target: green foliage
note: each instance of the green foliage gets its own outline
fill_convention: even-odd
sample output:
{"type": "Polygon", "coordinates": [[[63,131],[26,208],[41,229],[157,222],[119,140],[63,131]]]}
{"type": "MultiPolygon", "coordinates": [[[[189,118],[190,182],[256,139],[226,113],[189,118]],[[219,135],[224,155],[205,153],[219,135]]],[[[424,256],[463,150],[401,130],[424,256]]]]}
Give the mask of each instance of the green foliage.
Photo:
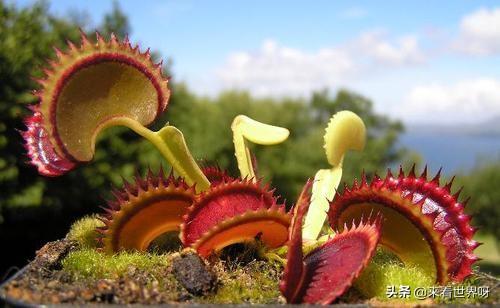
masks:
{"type": "Polygon", "coordinates": [[[23,128],[22,119],[26,112],[24,105],[35,102],[35,98],[30,94],[31,90],[37,88],[35,82],[31,80],[30,76],[41,77],[42,73],[39,68],[44,64],[44,60],[50,57],[53,53],[52,46],[63,47],[63,37],[74,41],[78,36],[78,26],[63,19],[56,19],[46,14],[46,7],[42,4],[37,4],[32,7],[19,10],[0,1],[0,158],[0,208],[12,206],[40,206],[44,200],[43,193],[47,188],[30,168],[25,165],[25,158],[20,154],[24,152],[19,133],[15,130],[23,128]]]}
{"type": "Polygon", "coordinates": [[[121,10],[118,2],[115,0],[113,3],[113,7],[111,12],[104,16],[103,22],[100,28],[102,29],[102,33],[105,37],[109,37],[113,32],[119,39],[123,39],[126,35],[130,34],[130,26],[128,20],[128,18],[121,10]]]}
{"type": "Polygon", "coordinates": [[[67,235],[67,238],[77,242],[81,248],[96,248],[97,246],[96,236],[97,236],[96,228],[104,226],[104,223],[97,218],[97,215],[92,215],[83,218],[77,221],[71,226],[70,230],[67,235]]]}
{"type": "MultiPolygon", "coordinates": [[[[22,120],[28,113],[24,106],[35,102],[35,98],[29,92],[40,87],[31,78],[44,78],[41,68],[48,65],[46,60],[54,58],[53,46],[63,50],[67,49],[66,40],[78,42],[80,36],[78,27],[83,25],[76,24],[69,20],[53,17],[47,11],[47,7],[42,3],[38,3],[31,7],[19,10],[13,6],[8,6],[0,2],[0,59],[0,138],[0,189],[3,193],[0,197],[0,211],[12,207],[43,206],[58,207],[65,203],[65,207],[81,208],[86,204],[97,204],[102,200],[99,196],[112,183],[116,184],[121,183],[120,175],[131,176],[135,166],[134,161],[145,142],[123,129],[115,129],[104,133],[104,140],[97,148],[95,163],[88,168],[77,170],[62,180],[48,181],[38,175],[33,167],[27,165],[21,138],[17,130],[24,130],[22,120]],[[118,152],[125,159],[115,164],[113,158],[118,152]],[[73,200],[71,204],[62,200],[73,200]],[[105,138],[112,134],[114,138],[105,138]]],[[[129,28],[127,19],[115,4],[112,13],[105,16],[103,24],[104,32],[125,33],[129,28]]]]}
{"type": "Polygon", "coordinates": [[[122,276],[130,268],[147,271],[153,274],[161,275],[164,271],[160,269],[166,269],[169,263],[169,259],[167,255],[158,255],[149,253],[131,252],[124,252],[114,255],[107,255],[99,252],[94,249],[82,249],[70,253],[62,262],[63,269],[67,272],[73,275],[76,280],[80,279],[91,278],[95,279],[116,278],[122,276]]]}
{"type": "MultiPolygon", "coordinates": [[[[78,43],[80,39],[79,27],[84,29],[85,25],[77,22],[81,18],[66,19],[49,14],[45,2],[39,2],[29,7],[21,8],[0,1],[0,197],[0,240],[21,255],[9,254],[5,259],[0,272],[13,265],[22,266],[26,259],[32,258],[32,254],[45,240],[60,238],[65,235],[72,221],[86,214],[98,211],[98,206],[103,204],[103,197],[109,197],[108,191],[111,185],[121,185],[122,177],[131,178],[136,169],[144,170],[147,161],[159,161],[158,157],[152,159],[150,153],[154,152],[148,143],[127,130],[116,128],[104,132],[97,147],[94,162],[63,177],[50,179],[39,176],[35,168],[28,164],[19,130],[25,130],[22,120],[29,112],[25,106],[36,102],[35,96],[31,95],[31,90],[40,88],[31,78],[44,78],[41,68],[48,66],[47,60],[56,58],[53,47],[67,50],[66,39],[78,43]],[[143,152],[147,159],[141,158],[143,152]]],[[[127,20],[116,4],[113,12],[105,16],[103,33],[111,32],[124,33],[129,29],[127,20]]],[[[89,37],[94,37],[93,31],[89,31],[89,37]]]]}

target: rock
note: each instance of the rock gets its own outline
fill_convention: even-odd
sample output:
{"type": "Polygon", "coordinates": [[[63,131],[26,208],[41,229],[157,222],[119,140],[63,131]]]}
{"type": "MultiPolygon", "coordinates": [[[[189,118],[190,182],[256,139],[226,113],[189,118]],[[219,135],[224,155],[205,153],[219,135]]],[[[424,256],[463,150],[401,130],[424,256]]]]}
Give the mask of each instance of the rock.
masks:
{"type": "Polygon", "coordinates": [[[60,269],[61,265],[61,261],[66,257],[68,253],[76,248],[76,243],[72,241],[65,239],[47,243],[41,249],[37,251],[35,259],[33,263],[40,267],[51,270],[56,269],[60,269]]]}
{"type": "Polygon", "coordinates": [[[175,277],[188,292],[194,295],[206,295],[215,290],[217,279],[214,273],[208,269],[203,261],[198,254],[190,251],[183,253],[179,256],[173,259],[173,273],[175,277]]]}

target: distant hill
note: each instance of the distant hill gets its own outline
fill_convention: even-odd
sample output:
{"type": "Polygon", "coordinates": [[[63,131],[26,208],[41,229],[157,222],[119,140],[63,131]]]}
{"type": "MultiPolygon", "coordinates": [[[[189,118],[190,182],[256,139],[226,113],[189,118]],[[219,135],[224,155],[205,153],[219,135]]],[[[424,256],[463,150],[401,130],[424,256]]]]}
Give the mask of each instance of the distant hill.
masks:
{"type": "Polygon", "coordinates": [[[408,132],[433,133],[455,134],[460,135],[475,135],[479,136],[500,137],[500,117],[494,118],[479,124],[463,124],[439,125],[433,124],[429,125],[423,124],[419,124],[407,125],[407,130],[408,132]]]}

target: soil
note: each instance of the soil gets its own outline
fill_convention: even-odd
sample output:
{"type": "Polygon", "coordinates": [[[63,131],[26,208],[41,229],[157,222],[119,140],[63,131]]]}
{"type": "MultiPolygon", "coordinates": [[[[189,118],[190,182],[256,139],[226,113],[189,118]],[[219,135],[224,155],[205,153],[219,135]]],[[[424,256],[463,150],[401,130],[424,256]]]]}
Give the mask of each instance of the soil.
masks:
{"type": "MultiPolygon", "coordinates": [[[[0,291],[0,297],[12,302],[28,304],[158,304],[197,303],[224,302],[224,298],[217,298],[216,291],[224,288],[221,284],[221,279],[231,279],[235,281],[244,281],[242,276],[257,270],[269,272],[271,277],[276,280],[276,287],[280,276],[280,270],[264,261],[258,261],[253,258],[236,260],[238,264],[231,262],[206,263],[193,252],[177,253],[170,267],[155,269],[155,275],[139,269],[131,267],[124,273],[115,279],[89,279],[85,280],[77,279],[62,270],[61,261],[72,251],[78,249],[78,245],[71,241],[65,239],[48,243],[38,251],[35,260],[28,264],[24,271],[3,285],[0,291]],[[234,272],[234,266],[239,266],[240,272],[234,272]],[[165,279],[158,279],[159,275],[165,279]],[[244,271],[247,266],[249,271],[244,271]]],[[[342,303],[382,306],[386,306],[388,302],[379,302],[375,300],[365,301],[353,288],[338,301],[342,303]]],[[[490,304],[498,302],[498,278],[482,274],[477,274],[477,279],[481,279],[483,285],[489,285],[492,295],[490,304]]],[[[285,304],[284,298],[277,293],[274,297],[263,302],[242,299],[244,303],[260,303],[285,304]]],[[[423,302],[419,304],[432,304],[432,302],[423,302]]],[[[245,288],[244,284],[239,288],[245,288]]]]}
{"type": "Polygon", "coordinates": [[[123,304],[136,302],[141,303],[157,303],[168,302],[155,286],[154,281],[150,281],[147,273],[129,272],[119,281],[99,280],[92,283],[74,281],[70,275],[61,270],[61,261],[69,252],[76,248],[76,244],[66,240],[61,240],[47,244],[38,251],[35,260],[31,262],[23,273],[5,285],[1,293],[7,298],[30,304],[48,304],[71,303],[80,304],[92,302],[97,303],[108,303],[123,304]],[[141,284],[151,284],[151,288],[145,289],[140,287],[141,284]]]}
{"type": "MultiPolygon", "coordinates": [[[[191,252],[178,254],[177,258],[172,261],[173,265],[165,269],[158,269],[165,280],[158,281],[158,271],[155,276],[145,271],[134,268],[130,268],[117,279],[98,279],[76,280],[69,274],[63,271],[61,262],[69,252],[78,249],[77,244],[66,239],[48,243],[38,251],[34,260],[28,264],[24,271],[4,285],[0,292],[0,296],[12,302],[31,304],[60,304],[64,303],[73,304],[156,304],[177,303],[181,302],[190,303],[203,302],[207,300],[206,296],[214,293],[218,286],[217,276],[213,269],[208,268],[198,255],[191,252]],[[169,285],[165,285],[165,281],[174,281],[169,285]]],[[[283,299],[277,298],[275,303],[283,302],[283,299]]],[[[215,267],[221,272],[221,267],[218,263],[215,267]]],[[[273,273],[278,278],[279,272],[273,273]]],[[[265,267],[267,271],[273,269],[265,267]]]]}

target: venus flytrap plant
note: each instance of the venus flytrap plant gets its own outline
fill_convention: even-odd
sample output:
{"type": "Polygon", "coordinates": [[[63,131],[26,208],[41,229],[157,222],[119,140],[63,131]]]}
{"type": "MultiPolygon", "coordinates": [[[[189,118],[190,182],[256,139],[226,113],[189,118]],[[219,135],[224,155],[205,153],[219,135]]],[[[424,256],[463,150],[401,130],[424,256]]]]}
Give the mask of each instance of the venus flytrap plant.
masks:
{"type": "Polygon", "coordinates": [[[305,243],[317,240],[326,219],[330,201],[334,198],[336,192],[341,180],[344,157],[347,151],[352,150],[362,151],[364,149],[366,137],[366,128],[361,118],[352,112],[348,111],[340,111],[333,116],[325,130],[324,141],[324,146],[327,159],[332,168],[318,170],[314,178],[314,183],[312,189],[312,193],[311,204],[306,216],[302,231],[305,243]]]}
{"type": "Polygon", "coordinates": [[[416,175],[414,166],[408,174],[401,169],[399,174],[395,177],[389,169],[385,179],[376,176],[369,182],[363,174],[360,184],[356,182],[350,187],[346,187],[342,195],[338,196],[331,204],[328,213],[329,222],[335,229],[342,229],[344,224],[368,215],[373,212],[381,213],[385,219],[380,240],[380,244],[389,251],[393,253],[405,264],[419,267],[437,283],[443,285],[451,281],[458,282],[462,281],[472,273],[472,264],[478,259],[473,252],[480,244],[472,239],[477,229],[470,225],[471,217],[463,212],[468,200],[462,203],[459,199],[461,189],[452,194],[452,181],[441,186],[440,181],[441,170],[431,179],[427,179],[427,167],[420,176],[416,175]]]}
{"type": "Polygon", "coordinates": [[[233,132],[233,140],[235,148],[235,154],[240,172],[242,178],[250,178],[256,180],[256,176],[254,167],[252,163],[252,157],[249,148],[247,144],[247,140],[253,143],[263,145],[273,145],[281,143],[287,139],[289,135],[288,129],[262,123],[252,119],[244,115],[238,115],[233,121],[231,128],[233,132]]]}
{"type": "MultiPolygon", "coordinates": [[[[479,244],[472,239],[475,229],[469,224],[471,217],[463,213],[465,203],[458,202],[459,192],[451,194],[451,183],[440,187],[439,175],[428,181],[426,169],[418,178],[413,170],[407,175],[401,170],[397,178],[389,172],[384,180],[377,176],[369,183],[363,174],[362,180],[338,195],[337,189],[341,179],[344,157],[349,150],[361,151],[365,146],[366,129],[362,120],[352,112],[342,110],[331,118],[324,137],[326,156],[331,168],[318,170],[313,181],[308,181],[291,212],[287,212],[270,187],[256,177],[248,142],[264,145],[278,144],[288,139],[289,131],[284,128],[261,123],[243,115],[237,116],[231,125],[236,157],[242,178],[233,178],[223,170],[213,167],[199,168],[189,151],[181,131],[168,124],[157,132],[145,128],[165,110],[169,97],[168,80],[161,75],[161,67],[152,63],[148,52],[141,53],[126,40],[120,43],[113,35],[108,43],[98,34],[97,43],[91,44],[84,34],[79,48],[69,42],[69,52],[56,51],[58,59],[50,63],[45,79],[39,80],[42,90],[35,93],[41,102],[32,108],[33,114],[26,119],[27,131],[22,133],[31,162],[42,175],[59,176],[81,164],[92,160],[97,136],[104,129],[115,125],[126,126],[154,144],[180,177],[166,176],[162,169],[156,175],[150,170],[145,179],[136,176],[135,183],[124,182],[124,188],[113,190],[114,200],[110,200],[101,219],[104,225],[99,225],[92,221],[81,223],[81,227],[97,225],[99,248],[110,255],[125,250],[145,251],[153,240],[166,232],[179,231],[182,245],[196,249],[201,256],[207,257],[230,245],[259,239],[267,248],[263,253],[267,258],[283,262],[281,256],[288,253],[281,289],[288,302],[330,304],[347,289],[368,264],[379,242],[394,253],[404,264],[430,273],[430,279],[440,284],[462,281],[471,274],[471,266],[478,259],[472,252],[479,244]],[[327,216],[330,229],[321,236],[321,230],[327,216]]],[[[88,246],[88,233],[76,228],[71,236],[88,246]]]]}
{"type": "Polygon", "coordinates": [[[280,286],[280,290],[289,303],[329,304],[346,291],[366,266],[374,253],[380,236],[381,220],[380,215],[374,218],[370,217],[356,225],[354,223],[343,231],[319,246],[306,253],[303,250],[302,230],[303,218],[311,204],[310,199],[311,181],[308,181],[304,187],[295,207],[289,235],[287,259],[282,280],[280,286]]]}
{"type": "Polygon", "coordinates": [[[82,32],[81,46],[77,47],[69,41],[69,51],[65,53],[56,49],[57,61],[50,61],[50,69],[45,69],[45,79],[36,80],[44,88],[33,93],[39,98],[39,104],[31,107],[33,114],[25,120],[28,129],[23,134],[31,163],[37,167],[40,173],[49,176],[59,176],[76,167],[78,164],[91,161],[94,155],[96,139],[102,130],[116,125],[126,126],[152,142],[171,165],[191,185],[197,184],[197,191],[206,190],[209,186],[209,182],[196,164],[188,150],[181,132],[174,127],[168,125],[156,133],[151,131],[144,126],[151,123],[166,109],[170,92],[168,88],[168,79],[162,76],[161,65],[152,63],[149,50],[143,53],[139,51],[138,46],[132,47],[127,38],[121,43],[113,34],[108,43],[97,33],[97,43],[92,44],[82,32]]]}
{"type": "Polygon", "coordinates": [[[115,192],[116,200],[110,202],[102,219],[105,225],[97,228],[101,235],[100,240],[103,251],[111,253],[124,249],[145,250],[154,238],[165,232],[178,230],[185,210],[193,202],[195,193],[207,190],[211,184],[194,160],[187,147],[182,132],[168,124],[156,133],[144,127],[151,123],[166,109],[170,92],[168,88],[168,79],[162,76],[161,64],[152,64],[149,52],[141,53],[137,46],[133,48],[126,38],[122,43],[113,35],[108,43],[98,33],[96,44],[92,44],[82,32],[81,45],[77,47],[69,42],[69,51],[65,53],[56,49],[57,61],[50,62],[51,69],[45,69],[46,78],[38,81],[43,90],[33,92],[39,99],[39,104],[31,108],[34,114],[26,119],[27,130],[23,134],[31,163],[37,167],[40,173],[49,176],[60,176],[82,163],[91,161],[95,151],[96,138],[102,130],[114,126],[126,126],[152,143],[183,179],[179,180],[162,175],[154,176],[150,173],[146,181],[137,178],[135,186],[125,183],[126,189],[115,192]]]}

